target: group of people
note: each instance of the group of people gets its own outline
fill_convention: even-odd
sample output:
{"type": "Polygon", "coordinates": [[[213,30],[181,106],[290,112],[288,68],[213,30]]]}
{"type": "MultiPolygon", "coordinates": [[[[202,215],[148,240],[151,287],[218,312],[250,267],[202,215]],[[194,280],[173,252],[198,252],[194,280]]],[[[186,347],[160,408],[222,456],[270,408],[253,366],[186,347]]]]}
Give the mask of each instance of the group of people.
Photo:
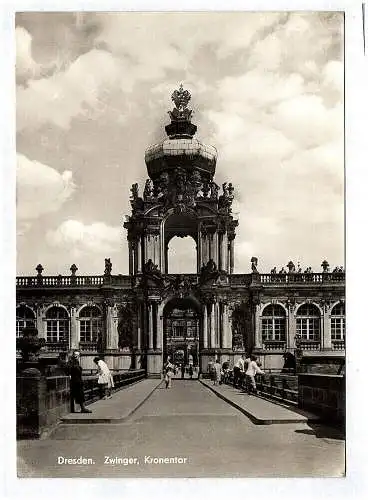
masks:
{"type": "MultiPolygon", "coordinates": [[[[264,374],[260,367],[255,355],[251,355],[247,358],[243,353],[235,364],[233,370],[233,383],[234,387],[241,387],[245,378],[246,385],[248,392],[252,392],[257,393],[257,387],[255,378],[256,374],[264,374]]],[[[217,385],[228,381],[231,371],[229,367],[229,362],[225,362],[221,365],[219,360],[216,359],[211,368],[213,384],[217,385]]]]}
{"type": "MultiPolygon", "coordinates": [[[[70,385],[71,411],[75,413],[75,403],[80,406],[80,413],[91,413],[90,409],[86,408],[85,403],[84,385],[82,375],[82,368],[80,362],[80,352],[76,350],[71,355],[67,361],[62,361],[62,366],[67,375],[70,377],[70,385]]],[[[100,399],[107,399],[111,398],[111,393],[114,386],[113,376],[104,360],[97,356],[93,360],[97,367],[97,381],[99,389],[100,399]]]]}

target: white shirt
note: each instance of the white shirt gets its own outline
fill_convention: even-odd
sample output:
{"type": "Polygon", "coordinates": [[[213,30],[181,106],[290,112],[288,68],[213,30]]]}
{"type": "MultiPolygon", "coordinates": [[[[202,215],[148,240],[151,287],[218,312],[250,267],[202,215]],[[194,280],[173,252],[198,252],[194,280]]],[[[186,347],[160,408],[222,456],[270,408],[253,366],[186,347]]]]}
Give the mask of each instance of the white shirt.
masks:
{"type": "Polygon", "coordinates": [[[263,374],[264,373],[259,367],[255,361],[250,361],[248,364],[248,369],[247,367],[246,375],[253,376],[257,373],[263,374]]]}

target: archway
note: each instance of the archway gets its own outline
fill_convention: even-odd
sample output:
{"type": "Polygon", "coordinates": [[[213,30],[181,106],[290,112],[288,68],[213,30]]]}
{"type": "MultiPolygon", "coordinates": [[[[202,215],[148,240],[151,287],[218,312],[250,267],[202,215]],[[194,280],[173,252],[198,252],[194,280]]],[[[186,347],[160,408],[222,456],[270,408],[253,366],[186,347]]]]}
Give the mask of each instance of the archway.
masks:
{"type": "Polygon", "coordinates": [[[200,313],[197,306],[194,301],[189,298],[174,298],[167,303],[164,309],[163,320],[164,318],[164,361],[170,355],[172,362],[177,366],[176,378],[197,378],[199,367],[199,341],[200,313]]]}
{"type": "MultiPolygon", "coordinates": [[[[197,242],[198,236],[198,221],[192,214],[186,213],[173,213],[165,220],[163,228],[164,234],[163,233],[164,249],[164,272],[178,274],[183,272],[180,268],[180,258],[175,259],[177,264],[176,268],[171,265],[169,269],[168,257],[169,251],[169,245],[172,241],[176,237],[180,237],[179,244],[180,246],[180,239],[183,246],[190,245],[190,254],[195,254],[195,262],[194,269],[190,272],[196,273],[198,269],[197,242]],[[177,273],[172,269],[180,269],[177,273]],[[194,251],[192,250],[193,246],[193,239],[194,241],[194,251]],[[192,237],[187,239],[186,237],[192,237]]],[[[177,248],[179,255],[183,255],[186,260],[187,255],[183,254],[181,248],[177,248]]],[[[172,260],[172,254],[171,256],[171,262],[172,260]]]]}
{"type": "Polygon", "coordinates": [[[191,236],[181,237],[174,236],[170,241],[168,245],[168,274],[197,274],[197,261],[196,242],[191,236]]]}

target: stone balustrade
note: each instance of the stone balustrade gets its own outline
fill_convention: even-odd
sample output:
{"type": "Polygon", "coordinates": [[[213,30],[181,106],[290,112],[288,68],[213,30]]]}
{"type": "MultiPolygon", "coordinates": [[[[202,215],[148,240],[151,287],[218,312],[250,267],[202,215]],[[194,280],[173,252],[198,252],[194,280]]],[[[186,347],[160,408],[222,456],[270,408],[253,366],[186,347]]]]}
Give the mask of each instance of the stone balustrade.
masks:
{"type": "MultiPolygon", "coordinates": [[[[95,276],[77,276],[73,275],[69,276],[47,276],[40,275],[36,276],[20,276],[16,278],[16,286],[19,288],[38,287],[51,288],[87,287],[100,287],[108,285],[117,286],[127,288],[131,288],[131,277],[127,275],[95,276]]],[[[335,283],[341,283],[345,282],[345,272],[336,272],[334,273],[314,273],[260,274],[255,273],[249,274],[233,274],[229,276],[229,281],[231,286],[244,286],[253,283],[259,283],[263,285],[294,284],[312,284],[335,283]]],[[[162,276],[169,278],[180,278],[189,281],[192,286],[198,284],[198,276],[195,274],[168,274],[162,276]]]]}

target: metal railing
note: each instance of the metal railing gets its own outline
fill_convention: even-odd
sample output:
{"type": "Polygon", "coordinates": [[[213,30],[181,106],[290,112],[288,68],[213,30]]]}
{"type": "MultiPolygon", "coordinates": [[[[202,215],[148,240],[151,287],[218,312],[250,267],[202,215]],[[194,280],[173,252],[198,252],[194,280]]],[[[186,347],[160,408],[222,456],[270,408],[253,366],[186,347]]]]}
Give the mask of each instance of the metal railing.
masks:
{"type": "MultiPolygon", "coordinates": [[[[132,384],[141,380],[146,377],[145,370],[133,370],[131,371],[120,371],[115,373],[111,371],[114,381],[114,385],[113,392],[118,390],[125,386],[132,384]]],[[[99,386],[97,382],[97,375],[87,375],[83,377],[84,393],[86,402],[90,403],[99,399],[100,397],[100,390],[99,386]]]]}

